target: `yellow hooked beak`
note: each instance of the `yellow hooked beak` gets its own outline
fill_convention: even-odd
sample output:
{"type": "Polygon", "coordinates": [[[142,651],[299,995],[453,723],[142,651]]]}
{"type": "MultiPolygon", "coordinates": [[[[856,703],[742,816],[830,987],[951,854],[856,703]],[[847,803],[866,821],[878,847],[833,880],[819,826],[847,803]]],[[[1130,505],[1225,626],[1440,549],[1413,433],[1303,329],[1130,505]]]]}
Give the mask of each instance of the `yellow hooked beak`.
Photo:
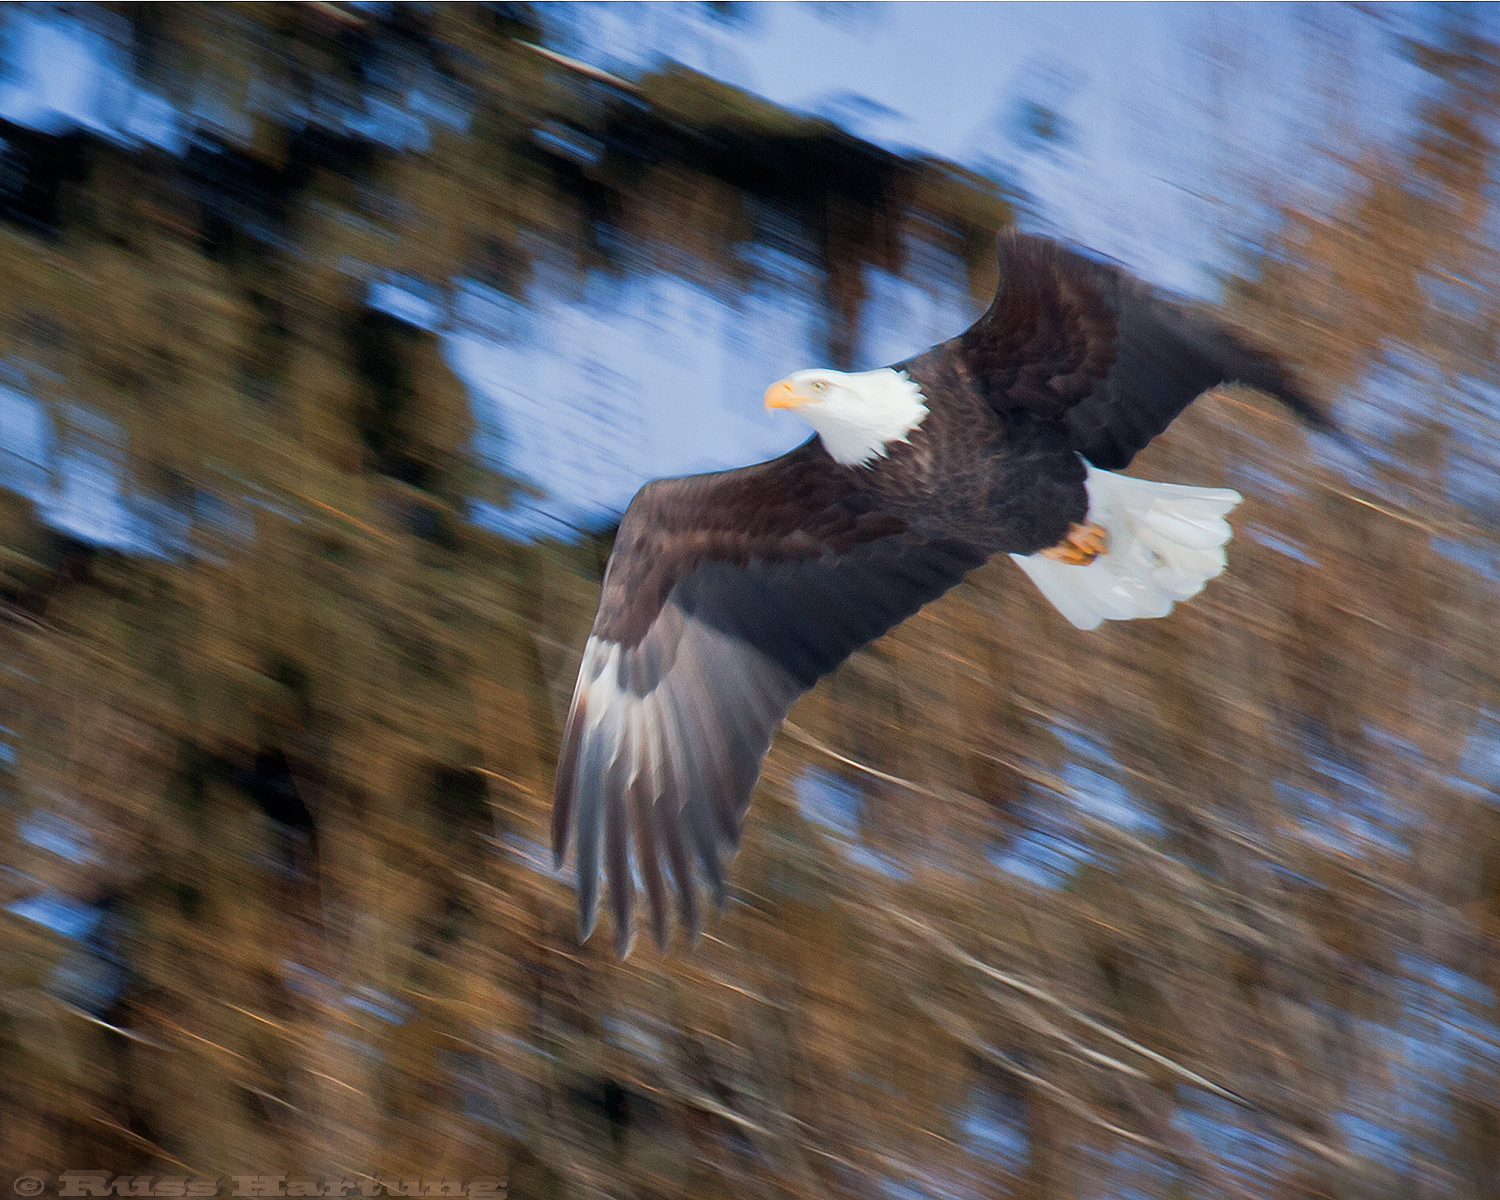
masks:
{"type": "Polygon", "coordinates": [[[788,409],[797,407],[804,403],[807,398],[799,394],[789,380],[784,379],[771,385],[765,393],[764,404],[767,409],[778,408],[788,409]]]}

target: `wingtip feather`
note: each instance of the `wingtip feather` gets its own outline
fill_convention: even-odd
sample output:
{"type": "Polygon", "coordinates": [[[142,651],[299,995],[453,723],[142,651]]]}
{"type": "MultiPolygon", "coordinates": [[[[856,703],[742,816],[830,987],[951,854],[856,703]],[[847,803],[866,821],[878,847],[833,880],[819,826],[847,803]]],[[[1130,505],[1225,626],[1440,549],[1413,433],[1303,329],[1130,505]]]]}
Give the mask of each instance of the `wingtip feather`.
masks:
{"type": "Polygon", "coordinates": [[[555,867],[560,867],[566,852],[568,839],[571,832],[575,805],[576,774],[579,746],[579,731],[581,727],[584,707],[582,695],[577,695],[570,712],[559,753],[555,782],[551,832],[555,867]]]}
{"type": "Polygon", "coordinates": [[[578,922],[578,940],[580,944],[586,943],[596,928],[597,922],[597,904],[586,904],[581,883],[579,893],[578,922]]]}

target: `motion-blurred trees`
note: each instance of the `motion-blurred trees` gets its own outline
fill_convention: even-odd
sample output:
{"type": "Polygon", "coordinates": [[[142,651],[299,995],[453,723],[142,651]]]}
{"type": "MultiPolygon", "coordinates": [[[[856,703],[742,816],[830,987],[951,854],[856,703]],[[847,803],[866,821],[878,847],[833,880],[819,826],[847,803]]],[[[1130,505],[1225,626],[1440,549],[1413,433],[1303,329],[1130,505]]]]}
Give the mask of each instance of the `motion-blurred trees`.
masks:
{"type": "Polygon", "coordinates": [[[1233,314],[1304,363],[1372,453],[1366,465],[1314,444],[1251,393],[1206,396],[1138,465],[1143,475],[1242,488],[1229,573],[1169,619],[1077,634],[1000,561],[824,681],[777,739],[733,875],[735,901],[697,947],[613,962],[605,938],[577,947],[571,893],[544,848],[556,740],[608,539],[518,546],[467,520],[471,500],[503,503],[516,486],[475,451],[474,415],[434,333],[370,306],[371,280],[478,281],[524,300],[538,269],[677,272],[732,297],[747,281],[746,245],[774,241],[817,267],[831,362],[853,355],[867,266],[909,272],[912,247],[934,246],[967,262],[976,299],[993,285],[990,238],[1009,213],[996,186],[943,163],[903,159],[679,68],[624,82],[539,49],[546,33],[524,7],[139,6],[74,14],[120,45],[134,79],[198,123],[181,152],[5,126],[7,183],[0,195],[0,348],[7,380],[44,418],[52,479],[75,457],[118,487],[140,551],[107,550],[52,530],[18,488],[0,493],[0,722],[6,858],[0,890],[0,1166],[128,1172],[508,1177],[511,1195],[1492,1196],[1500,1186],[1496,997],[1500,916],[1500,711],[1495,660],[1496,262],[1492,193],[1496,47],[1458,33],[1421,52],[1435,82],[1410,146],[1348,157],[1349,188],[1318,213],[1293,211],[1228,296],[1233,314]]]}

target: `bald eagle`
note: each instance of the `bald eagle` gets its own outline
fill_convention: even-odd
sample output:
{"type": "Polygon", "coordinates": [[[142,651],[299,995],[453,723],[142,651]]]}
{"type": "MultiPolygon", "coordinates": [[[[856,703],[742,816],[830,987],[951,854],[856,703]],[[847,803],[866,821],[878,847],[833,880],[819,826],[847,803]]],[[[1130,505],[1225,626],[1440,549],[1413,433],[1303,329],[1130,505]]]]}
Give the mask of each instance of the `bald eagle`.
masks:
{"type": "Polygon", "coordinates": [[[894,366],[863,372],[802,370],[770,386],[764,403],[800,414],[816,434],[780,458],[740,469],[650,482],[634,497],[619,528],[573,696],[559,755],[552,833],[557,865],[574,838],[581,939],[595,927],[602,858],[618,954],[629,953],[638,876],[657,945],[668,942],[671,881],[681,921],[693,936],[701,929],[697,876],[723,907],[727,872],[771,736],[798,697],[852,654],[948,590],[994,554],[1009,553],[1067,619],[1083,630],[1111,620],[1163,616],[1223,570],[1235,491],[1154,483],[1115,474],[1206,388],[1236,380],[1273,394],[1314,428],[1332,431],[1332,423],[1286,366],[1238,332],[1122,271],[1045,239],[1007,230],[999,239],[1000,279],[992,305],[967,332],[894,366]]]}

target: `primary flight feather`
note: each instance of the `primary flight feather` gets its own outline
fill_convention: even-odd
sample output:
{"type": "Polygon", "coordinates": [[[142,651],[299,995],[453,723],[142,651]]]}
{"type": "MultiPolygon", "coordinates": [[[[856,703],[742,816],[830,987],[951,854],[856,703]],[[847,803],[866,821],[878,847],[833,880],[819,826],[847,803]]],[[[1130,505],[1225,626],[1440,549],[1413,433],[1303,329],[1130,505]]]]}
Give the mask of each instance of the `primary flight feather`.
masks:
{"type": "Polygon", "coordinates": [[[1085,630],[1107,619],[1162,616],[1223,569],[1234,491],[1152,483],[1115,474],[1203,390],[1234,380],[1268,391],[1319,430],[1333,425],[1285,366],[1233,329],[1122,271],[1043,239],[1007,230],[999,239],[1000,279],[992,305],[968,331],[905,362],[871,372],[800,371],[770,387],[765,404],[794,410],[817,431],[809,441],[780,458],[738,470],[650,482],[634,497],[619,528],[576,685],[559,756],[552,833],[557,862],[575,841],[581,937],[594,929],[602,867],[618,953],[629,952],[639,877],[654,939],[665,946],[673,906],[691,934],[700,930],[699,879],[722,906],[727,871],[771,735],[799,696],[843,660],[948,590],[995,553],[1010,553],[1066,618],[1085,630]]]}

